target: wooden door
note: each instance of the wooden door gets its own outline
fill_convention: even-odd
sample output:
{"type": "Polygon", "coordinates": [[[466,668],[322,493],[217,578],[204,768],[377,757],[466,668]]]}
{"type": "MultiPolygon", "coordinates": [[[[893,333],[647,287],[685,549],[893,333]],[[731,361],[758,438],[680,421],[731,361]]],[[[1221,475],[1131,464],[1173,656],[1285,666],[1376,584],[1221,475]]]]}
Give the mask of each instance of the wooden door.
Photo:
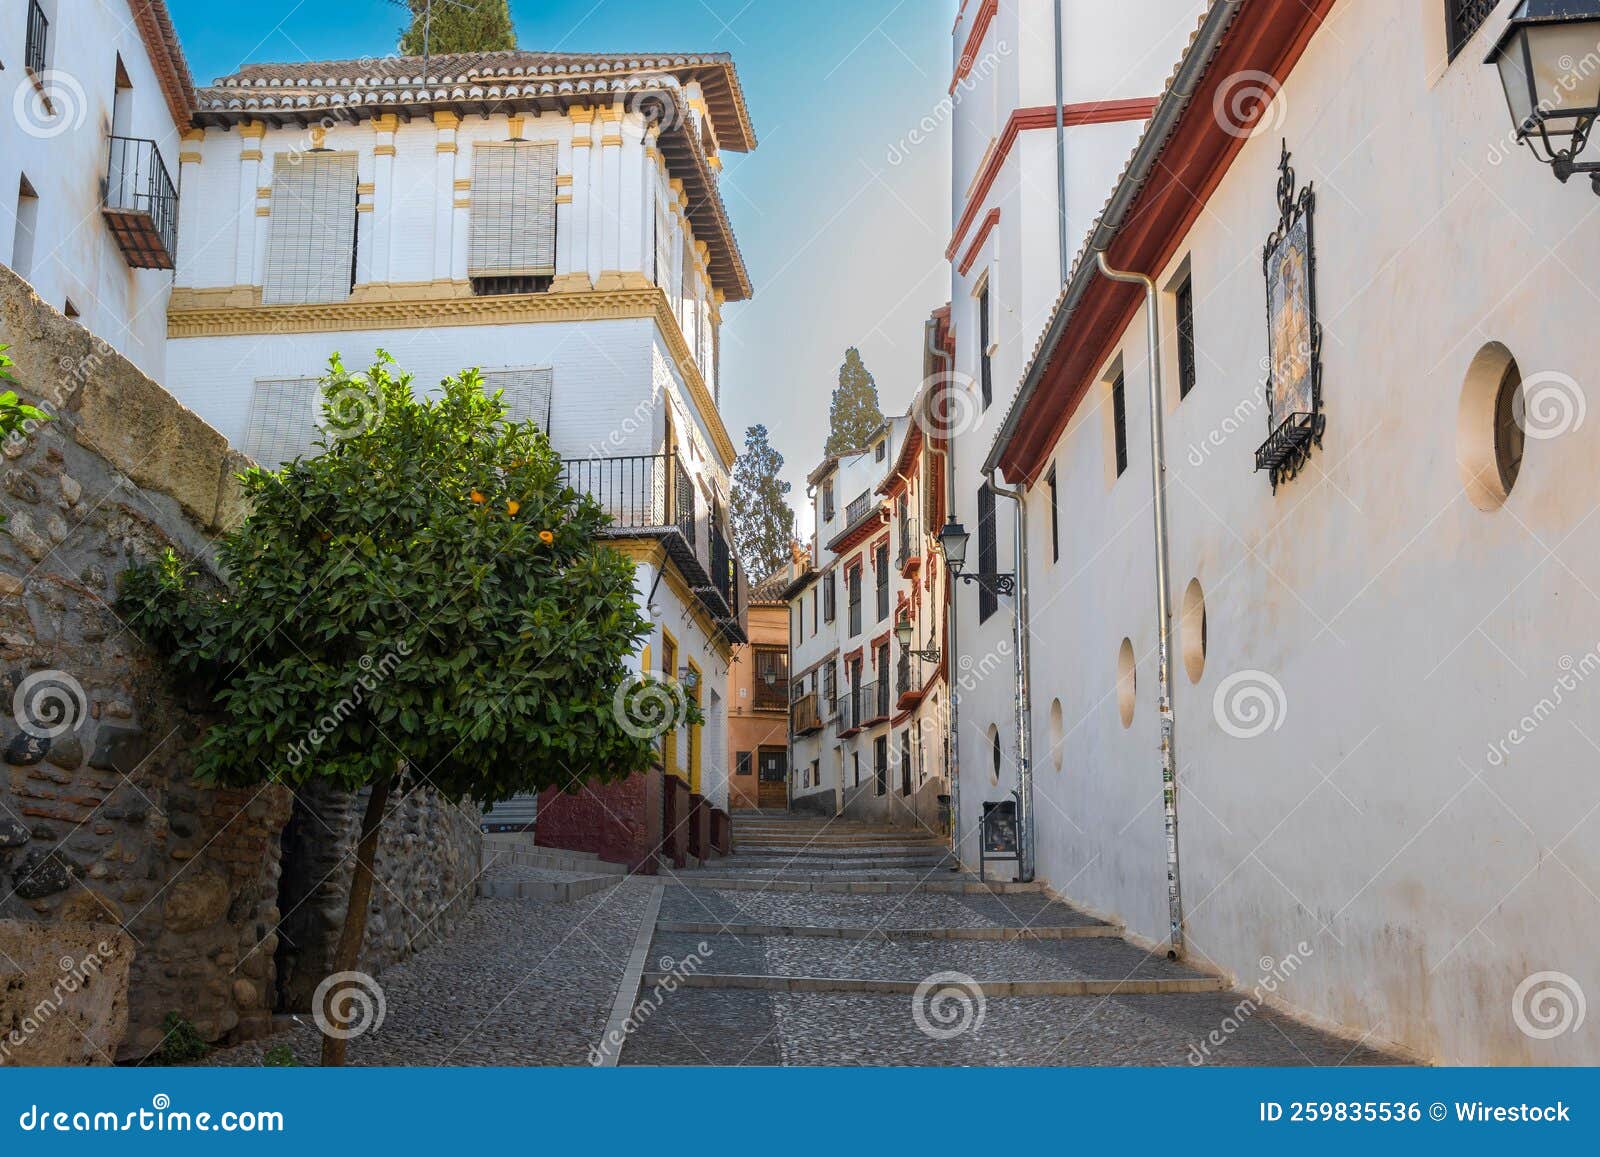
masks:
{"type": "Polygon", "coordinates": [[[788,803],[787,779],[788,773],[787,751],[781,748],[760,750],[759,761],[758,805],[762,808],[786,808],[788,803]]]}

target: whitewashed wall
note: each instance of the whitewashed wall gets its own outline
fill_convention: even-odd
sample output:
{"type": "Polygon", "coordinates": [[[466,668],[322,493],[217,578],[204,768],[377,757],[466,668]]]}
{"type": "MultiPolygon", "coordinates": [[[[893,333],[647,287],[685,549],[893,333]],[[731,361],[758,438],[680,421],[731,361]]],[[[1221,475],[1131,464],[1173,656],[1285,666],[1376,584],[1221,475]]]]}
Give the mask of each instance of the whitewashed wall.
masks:
{"type": "MultiPolygon", "coordinates": [[[[1257,981],[1260,960],[1312,946],[1281,998],[1300,1013],[1444,1063],[1594,1064],[1600,1057],[1595,1021],[1543,1041],[1517,1029],[1517,987],[1535,972],[1562,972],[1593,1001],[1600,992],[1600,781],[1594,776],[1600,700],[1595,657],[1600,625],[1592,562],[1600,553],[1600,424],[1595,421],[1592,271],[1600,261],[1594,194],[1582,183],[1561,186],[1522,150],[1504,148],[1509,119],[1496,74],[1480,62],[1509,5],[1446,70],[1440,5],[1345,0],[1288,79],[1273,111],[1275,131],[1247,143],[1161,281],[1188,259],[1195,279],[1199,384],[1186,400],[1166,397],[1175,609],[1192,577],[1205,588],[1209,650],[1197,684],[1175,663],[1182,862],[1189,946],[1247,985],[1257,981]],[[1268,423],[1257,402],[1266,342],[1260,246],[1277,222],[1276,169],[1285,136],[1300,180],[1317,185],[1317,287],[1325,338],[1326,449],[1276,495],[1251,465],[1268,423]],[[1529,440],[1520,479],[1501,511],[1480,511],[1463,493],[1457,426],[1462,387],[1474,355],[1491,340],[1506,344],[1527,380],[1536,376],[1588,416],[1560,436],[1529,440]],[[1270,727],[1248,739],[1225,695],[1235,675],[1267,689],[1270,727]]],[[[1131,465],[1115,484],[1106,465],[1108,406],[1087,403],[1054,451],[1067,518],[1059,567],[1034,543],[1034,672],[1041,876],[1152,940],[1164,940],[1167,919],[1156,724],[1146,356],[1141,315],[1124,335],[1131,465]],[[1116,709],[1116,647],[1127,635],[1139,657],[1136,716],[1125,730],[1116,709]],[[1065,705],[1060,772],[1052,769],[1051,699],[1065,705]]],[[[1048,525],[1043,488],[1032,496],[1033,526],[1048,525]]]]}
{"type": "MultiPolygon", "coordinates": [[[[41,120],[27,112],[36,102],[25,90],[34,87],[23,66],[29,6],[13,0],[0,13],[0,183],[0,261],[14,268],[18,190],[24,175],[38,194],[37,223],[27,277],[42,297],[59,310],[71,299],[84,325],[158,381],[164,372],[166,305],[172,274],[162,270],[131,270],[101,216],[101,184],[107,174],[118,56],[132,84],[128,124],[123,134],[156,141],[175,185],[178,179],[178,132],[126,0],[43,0],[50,27],[45,84],[52,97],[56,116],[41,120]]],[[[190,212],[190,199],[180,197],[180,221],[190,212]]]]}

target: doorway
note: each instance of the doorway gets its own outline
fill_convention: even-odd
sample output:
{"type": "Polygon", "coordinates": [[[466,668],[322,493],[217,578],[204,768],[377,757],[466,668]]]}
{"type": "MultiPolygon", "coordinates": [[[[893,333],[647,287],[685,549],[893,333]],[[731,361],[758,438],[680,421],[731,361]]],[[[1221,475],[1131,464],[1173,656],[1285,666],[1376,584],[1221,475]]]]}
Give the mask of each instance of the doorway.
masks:
{"type": "Polygon", "coordinates": [[[762,808],[785,809],[788,804],[788,754],[785,748],[762,748],[759,753],[758,806],[762,808]]]}

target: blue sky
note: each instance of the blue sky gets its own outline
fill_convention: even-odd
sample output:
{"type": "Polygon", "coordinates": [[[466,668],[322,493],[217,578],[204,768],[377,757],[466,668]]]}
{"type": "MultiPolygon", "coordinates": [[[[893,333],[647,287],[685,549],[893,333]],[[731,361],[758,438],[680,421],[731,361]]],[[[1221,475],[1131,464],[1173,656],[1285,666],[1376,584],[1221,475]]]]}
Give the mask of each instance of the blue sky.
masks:
{"type": "MultiPolygon", "coordinates": [[[[949,274],[942,255],[950,227],[948,133],[921,145],[896,164],[889,157],[911,128],[935,110],[948,85],[955,0],[510,0],[521,48],[540,50],[626,52],[727,51],[736,58],[761,146],[747,157],[729,155],[723,189],[755,286],[755,300],[726,311],[722,413],[737,444],[750,423],[764,422],[785,458],[795,506],[803,507],[803,476],[820,457],[827,430],[829,398],[845,348],[858,344],[878,383],[885,412],[902,411],[921,379],[922,321],[948,298],[949,274]]],[[[198,82],[206,83],[248,62],[345,58],[391,51],[407,13],[387,0],[254,0],[250,4],[218,6],[217,0],[167,0],[198,82]]]]}

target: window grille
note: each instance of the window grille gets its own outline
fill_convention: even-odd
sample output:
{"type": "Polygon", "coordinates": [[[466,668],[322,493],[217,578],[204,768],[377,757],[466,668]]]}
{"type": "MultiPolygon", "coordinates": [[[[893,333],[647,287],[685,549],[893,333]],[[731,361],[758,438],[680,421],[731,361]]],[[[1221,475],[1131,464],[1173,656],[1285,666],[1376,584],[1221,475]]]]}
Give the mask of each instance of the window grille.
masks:
{"type": "Polygon", "coordinates": [[[1446,15],[1450,58],[1454,58],[1467,44],[1497,6],[1499,0],[1446,0],[1446,15]]]}
{"type": "Polygon", "coordinates": [[[553,370],[549,367],[506,369],[483,372],[481,376],[488,396],[503,391],[502,400],[507,409],[507,419],[517,422],[533,421],[548,435],[551,428],[553,400],[553,370]]]}
{"type": "Polygon", "coordinates": [[[288,378],[284,379],[259,379],[254,383],[243,449],[262,468],[274,469],[291,460],[316,453],[317,423],[319,416],[319,378],[288,378]]]}
{"type": "Polygon", "coordinates": [[[357,159],[354,153],[310,152],[275,156],[269,234],[263,294],[263,304],[311,304],[347,300],[352,289],[357,231],[357,159]]]}

